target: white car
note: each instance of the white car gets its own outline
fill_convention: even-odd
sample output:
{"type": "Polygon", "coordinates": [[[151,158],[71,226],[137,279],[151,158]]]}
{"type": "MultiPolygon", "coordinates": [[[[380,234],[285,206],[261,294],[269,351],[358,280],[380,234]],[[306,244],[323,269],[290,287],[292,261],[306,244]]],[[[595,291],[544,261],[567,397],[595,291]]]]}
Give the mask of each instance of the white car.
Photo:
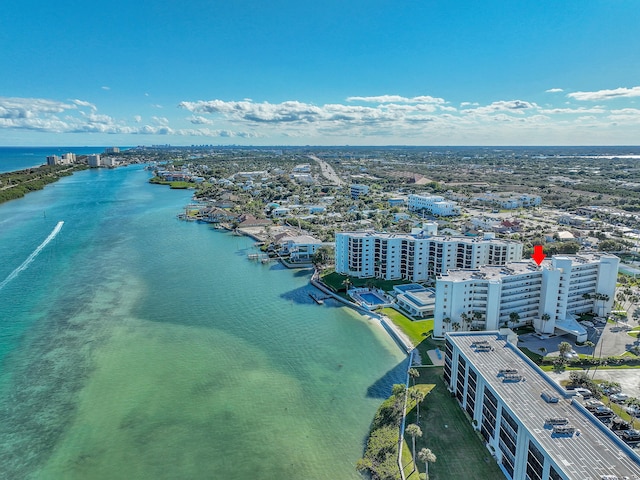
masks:
{"type": "Polygon", "coordinates": [[[636,416],[640,415],[640,406],[636,405],[630,405],[624,408],[624,410],[628,413],[632,415],[636,416]]]}
{"type": "Polygon", "coordinates": [[[629,399],[629,395],[628,395],[624,393],[618,393],[610,396],[609,398],[612,402],[619,403],[623,403],[629,399]]]}
{"type": "Polygon", "coordinates": [[[579,395],[583,397],[584,399],[588,399],[592,397],[592,393],[589,389],[583,388],[575,388],[573,391],[575,395],[579,395]]]}
{"type": "Polygon", "coordinates": [[[595,326],[593,322],[589,321],[582,321],[581,324],[582,325],[586,327],[589,327],[593,328],[595,326]]]}

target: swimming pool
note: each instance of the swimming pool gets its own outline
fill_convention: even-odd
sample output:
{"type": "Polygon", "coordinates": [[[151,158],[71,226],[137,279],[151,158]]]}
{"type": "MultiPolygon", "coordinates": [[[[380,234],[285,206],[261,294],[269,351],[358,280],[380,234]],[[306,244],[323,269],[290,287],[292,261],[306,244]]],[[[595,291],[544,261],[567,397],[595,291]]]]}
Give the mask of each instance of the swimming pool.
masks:
{"type": "Polygon", "coordinates": [[[382,305],[387,303],[388,302],[377,295],[373,293],[368,292],[364,292],[359,294],[359,295],[363,301],[370,305],[382,305]]]}

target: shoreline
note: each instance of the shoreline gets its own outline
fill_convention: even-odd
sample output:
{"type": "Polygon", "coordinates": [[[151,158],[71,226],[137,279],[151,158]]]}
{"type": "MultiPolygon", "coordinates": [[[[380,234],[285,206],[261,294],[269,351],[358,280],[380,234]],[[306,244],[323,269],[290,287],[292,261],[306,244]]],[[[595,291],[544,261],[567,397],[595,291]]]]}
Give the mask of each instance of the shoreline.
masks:
{"type": "MultiPolygon", "coordinates": [[[[335,300],[352,309],[358,313],[374,321],[381,327],[404,353],[412,359],[412,365],[422,365],[422,360],[420,354],[416,347],[402,331],[387,316],[378,314],[368,310],[355,303],[345,299],[334,292],[320,280],[318,271],[314,268],[314,272],[309,282],[310,284],[335,300]]],[[[219,223],[224,229],[233,233],[238,233],[258,241],[265,241],[252,232],[245,229],[238,228],[234,229],[229,224],[219,223]]],[[[279,260],[285,267],[290,269],[299,267],[288,264],[279,258],[279,260]]],[[[308,265],[301,265],[299,268],[309,268],[314,266],[310,264],[308,265]]]]}

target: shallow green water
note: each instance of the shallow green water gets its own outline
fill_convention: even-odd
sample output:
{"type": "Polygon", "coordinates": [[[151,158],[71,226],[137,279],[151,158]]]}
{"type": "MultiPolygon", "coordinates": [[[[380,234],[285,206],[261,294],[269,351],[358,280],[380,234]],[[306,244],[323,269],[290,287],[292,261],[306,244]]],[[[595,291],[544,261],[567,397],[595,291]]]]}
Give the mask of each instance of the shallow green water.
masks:
{"type": "Polygon", "coordinates": [[[404,357],[381,329],[357,314],[329,302],[319,307],[309,297],[308,272],[289,271],[276,264],[264,265],[247,260],[253,241],[210,229],[207,225],[176,221],[175,217],[191,194],[146,184],[149,175],[136,166],[112,171],[84,171],[23,199],[0,206],[0,281],[8,277],[41,244],[59,220],[66,221],[61,231],[24,269],[0,290],[0,463],[4,478],[89,479],[145,478],[154,479],[208,478],[231,479],[359,479],[354,467],[375,410],[394,382],[399,381],[404,357]]]}

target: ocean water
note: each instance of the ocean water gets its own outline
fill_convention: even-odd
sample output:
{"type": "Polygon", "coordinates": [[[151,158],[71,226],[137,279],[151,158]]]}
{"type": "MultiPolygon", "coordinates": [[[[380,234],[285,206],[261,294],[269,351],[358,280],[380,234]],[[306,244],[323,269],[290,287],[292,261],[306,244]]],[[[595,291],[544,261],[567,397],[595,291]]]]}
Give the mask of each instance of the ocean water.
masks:
{"type": "Polygon", "coordinates": [[[0,173],[14,171],[38,166],[46,164],[46,157],[52,155],[56,155],[60,156],[65,153],[74,153],[82,155],[101,153],[104,151],[104,147],[0,147],[0,173]]]}
{"type": "Polygon", "coordinates": [[[290,271],[277,264],[263,264],[246,259],[254,249],[252,240],[212,229],[207,225],[180,221],[175,218],[192,194],[146,183],[150,174],[137,165],[113,170],[85,170],[20,199],[0,205],[0,479],[358,479],[354,464],[361,455],[367,430],[377,407],[406,367],[406,358],[383,330],[367,319],[330,301],[318,307],[309,296],[309,271],[290,271]]]}

